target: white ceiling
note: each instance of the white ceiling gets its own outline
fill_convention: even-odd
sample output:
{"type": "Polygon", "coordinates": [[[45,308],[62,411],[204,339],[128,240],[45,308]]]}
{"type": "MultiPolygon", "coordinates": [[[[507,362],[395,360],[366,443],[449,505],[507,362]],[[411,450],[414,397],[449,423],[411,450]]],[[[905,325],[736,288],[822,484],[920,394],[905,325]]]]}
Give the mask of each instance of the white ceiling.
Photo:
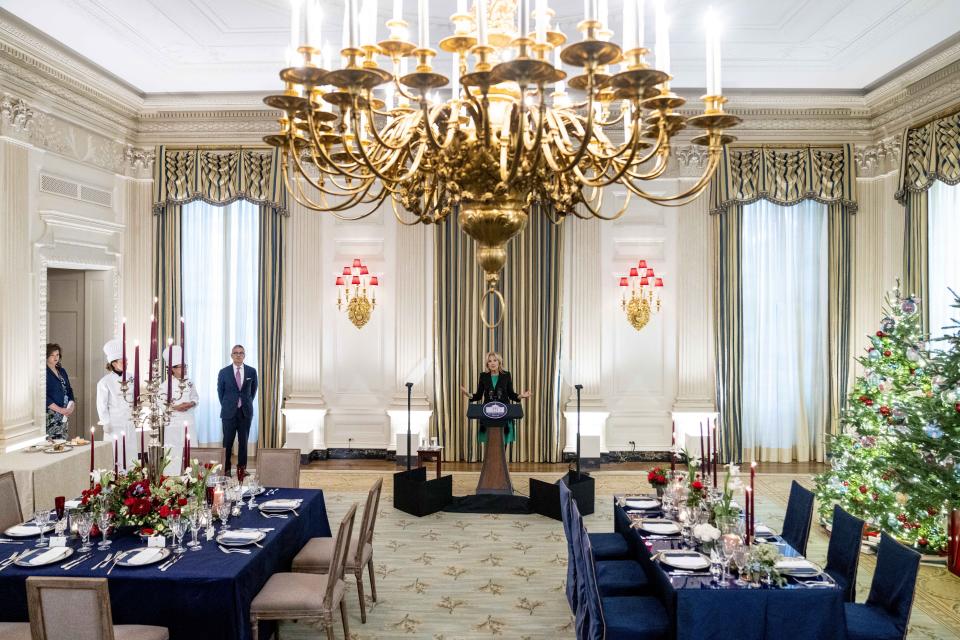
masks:
{"type": "MultiPolygon", "coordinates": [[[[669,0],[675,87],[703,87],[703,11],[710,4],[724,17],[723,70],[725,88],[860,90],[960,31],[960,0],[669,0]]],[[[278,88],[277,72],[282,65],[289,34],[289,0],[0,0],[2,7],[145,93],[268,91],[278,88]]],[[[572,37],[582,12],[583,0],[549,0],[566,35],[572,37]]],[[[456,0],[430,0],[431,36],[434,41],[453,31],[445,17],[455,9],[456,0]]],[[[336,48],[340,47],[343,0],[324,1],[324,36],[336,48]]],[[[391,10],[391,0],[379,0],[379,39],[387,34],[383,24],[391,10]]],[[[416,0],[405,0],[406,19],[416,28],[416,0]]],[[[621,0],[610,0],[611,22],[620,23],[621,0]]],[[[435,66],[445,73],[450,63],[440,57],[435,66]]],[[[652,17],[648,1],[648,41],[652,36],[652,17]]]]}

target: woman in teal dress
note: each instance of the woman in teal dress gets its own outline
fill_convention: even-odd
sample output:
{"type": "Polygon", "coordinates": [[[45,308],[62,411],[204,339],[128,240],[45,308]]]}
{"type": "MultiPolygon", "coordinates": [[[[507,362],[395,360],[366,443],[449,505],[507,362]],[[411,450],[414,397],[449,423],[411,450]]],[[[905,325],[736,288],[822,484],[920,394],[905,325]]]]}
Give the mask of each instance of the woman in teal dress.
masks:
{"type": "MultiPolygon", "coordinates": [[[[476,392],[471,395],[465,386],[461,385],[461,392],[472,402],[481,401],[485,403],[493,401],[508,402],[518,402],[522,399],[529,398],[531,394],[529,390],[517,394],[513,387],[511,374],[503,369],[502,357],[496,352],[490,351],[486,357],[486,369],[479,377],[476,392]]],[[[516,441],[516,431],[512,420],[504,432],[504,445],[516,441]]],[[[487,443],[487,438],[486,430],[481,427],[478,436],[479,443],[487,443]]]]}

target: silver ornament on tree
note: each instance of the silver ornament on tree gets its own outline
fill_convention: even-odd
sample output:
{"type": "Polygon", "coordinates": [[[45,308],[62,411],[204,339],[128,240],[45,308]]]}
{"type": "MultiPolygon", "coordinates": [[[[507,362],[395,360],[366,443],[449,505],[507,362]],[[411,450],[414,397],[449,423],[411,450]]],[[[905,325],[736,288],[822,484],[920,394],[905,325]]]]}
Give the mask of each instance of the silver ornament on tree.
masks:
{"type": "Polygon", "coordinates": [[[896,325],[896,321],[894,318],[887,316],[882,319],[880,325],[882,331],[886,333],[891,333],[895,329],[896,325]]]}

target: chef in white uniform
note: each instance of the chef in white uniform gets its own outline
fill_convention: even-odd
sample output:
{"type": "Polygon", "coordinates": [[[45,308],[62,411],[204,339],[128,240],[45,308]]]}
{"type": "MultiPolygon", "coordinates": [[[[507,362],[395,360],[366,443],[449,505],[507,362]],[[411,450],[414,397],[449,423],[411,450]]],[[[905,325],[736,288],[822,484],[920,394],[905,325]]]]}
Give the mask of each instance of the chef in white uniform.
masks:
{"type": "MultiPolygon", "coordinates": [[[[163,351],[163,356],[165,363],[171,366],[174,378],[172,386],[172,392],[173,400],[170,423],[165,434],[165,444],[169,450],[169,463],[165,470],[166,475],[178,475],[181,471],[184,443],[185,426],[189,435],[191,446],[197,446],[196,429],[196,413],[195,409],[199,401],[198,393],[192,381],[187,380],[186,385],[181,392],[180,383],[184,376],[182,350],[179,345],[172,345],[163,351]]],[[[166,398],[167,387],[165,383],[162,387],[163,398],[166,398]]]]}
{"type": "Polygon", "coordinates": [[[122,353],[124,348],[120,339],[112,339],[105,344],[103,349],[107,362],[107,372],[97,384],[97,406],[99,421],[102,426],[105,440],[112,442],[113,436],[116,435],[122,456],[123,434],[126,434],[127,468],[131,468],[136,463],[139,445],[132,420],[131,405],[133,390],[132,384],[128,385],[126,400],[123,396],[121,389],[121,379],[123,371],[122,353]]]}

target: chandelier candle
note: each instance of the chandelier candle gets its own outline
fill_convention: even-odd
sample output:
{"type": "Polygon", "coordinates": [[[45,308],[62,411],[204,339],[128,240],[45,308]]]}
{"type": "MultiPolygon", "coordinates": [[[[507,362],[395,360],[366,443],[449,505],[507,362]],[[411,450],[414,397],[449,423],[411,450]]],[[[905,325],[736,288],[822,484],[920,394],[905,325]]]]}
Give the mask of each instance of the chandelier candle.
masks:
{"type": "Polygon", "coordinates": [[[658,68],[668,75],[671,73],[669,42],[669,29],[670,25],[669,18],[666,12],[664,0],[658,0],[656,4],[656,16],[655,29],[656,33],[655,48],[655,57],[658,68]]]}
{"type": "Polygon", "coordinates": [[[127,448],[126,444],[127,442],[126,435],[125,431],[122,435],[122,446],[123,468],[124,472],[128,471],[127,470],[127,448]]]}

